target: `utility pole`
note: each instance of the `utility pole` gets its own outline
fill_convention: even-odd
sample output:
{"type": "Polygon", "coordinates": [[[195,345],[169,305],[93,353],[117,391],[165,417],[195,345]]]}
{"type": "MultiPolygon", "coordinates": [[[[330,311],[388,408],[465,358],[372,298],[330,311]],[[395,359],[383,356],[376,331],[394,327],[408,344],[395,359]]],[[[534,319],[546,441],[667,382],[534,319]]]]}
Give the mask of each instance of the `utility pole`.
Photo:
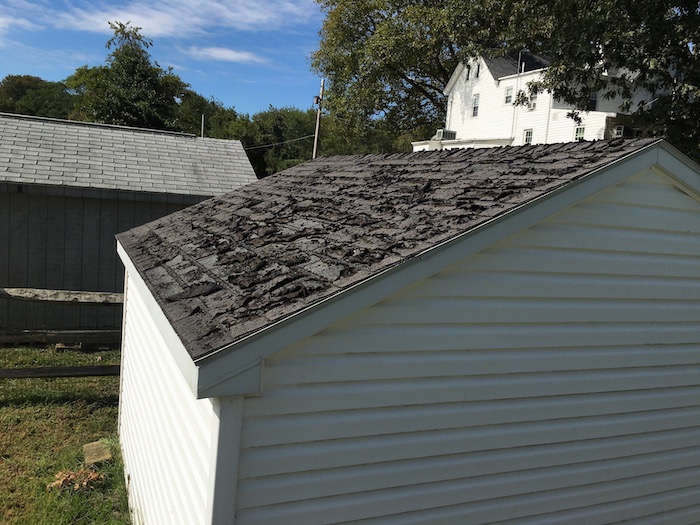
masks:
{"type": "Polygon", "coordinates": [[[319,139],[320,122],[322,106],[323,97],[324,93],[324,79],[321,79],[320,91],[319,96],[315,97],[314,102],[318,105],[316,122],[313,147],[312,158],[313,159],[317,158],[318,137],[319,139]]]}

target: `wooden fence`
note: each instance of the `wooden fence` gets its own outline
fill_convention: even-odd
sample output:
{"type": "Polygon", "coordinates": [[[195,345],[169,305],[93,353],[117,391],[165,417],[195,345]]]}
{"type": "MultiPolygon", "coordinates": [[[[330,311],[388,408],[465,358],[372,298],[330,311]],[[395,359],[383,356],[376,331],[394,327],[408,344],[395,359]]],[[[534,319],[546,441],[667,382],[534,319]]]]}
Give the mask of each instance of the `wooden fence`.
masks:
{"type": "MultiPolygon", "coordinates": [[[[90,345],[99,344],[118,344],[121,336],[120,330],[105,329],[97,330],[0,330],[0,344],[43,343],[82,343],[90,345]]],[[[26,288],[0,288],[0,298],[21,301],[78,305],[83,304],[114,305],[123,303],[123,293],[53,290],[26,288]]],[[[102,365],[100,366],[73,366],[41,367],[14,369],[0,369],[0,378],[74,377],[119,375],[119,365],[102,365]]]]}

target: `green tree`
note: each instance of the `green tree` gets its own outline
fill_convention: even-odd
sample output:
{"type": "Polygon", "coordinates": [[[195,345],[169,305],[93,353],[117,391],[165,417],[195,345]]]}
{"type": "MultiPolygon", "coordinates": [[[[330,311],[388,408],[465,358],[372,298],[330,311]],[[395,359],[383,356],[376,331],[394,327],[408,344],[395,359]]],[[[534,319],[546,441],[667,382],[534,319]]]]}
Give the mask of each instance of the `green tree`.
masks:
{"type": "Polygon", "coordinates": [[[329,80],[327,106],[332,114],[358,129],[379,117],[386,120],[383,124],[397,132],[424,138],[443,122],[445,102],[442,92],[458,61],[479,55],[494,56],[525,50],[547,56],[553,60],[541,83],[534,85],[533,89],[547,89],[578,110],[585,110],[591,92],[603,90],[609,97],[620,96],[625,108],[634,113],[633,125],[641,127],[649,134],[663,134],[688,153],[698,158],[700,138],[700,61],[696,45],[700,23],[700,6],[696,0],[444,0],[440,2],[417,0],[317,0],[325,13],[319,49],[312,55],[312,68],[329,80]],[[639,87],[653,93],[648,103],[639,107],[632,107],[633,90],[639,87]]]}
{"type": "Polygon", "coordinates": [[[204,135],[211,138],[228,139],[233,138],[231,127],[238,117],[235,109],[225,107],[221,102],[213,98],[207,98],[191,90],[187,90],[181,98],[175,120],[173,124],[175,128],[181,131],[197,135],[201,135],[201,127],[202,115],[204,115],[204,135]]]}
{"type": "Polygon", "coordinates": [[[532,9],[538,14],[539,26],[550,29],[538,39],[526,39],[527,35],[519,35],[519,39],[532,49],[546,54],[552,61],[537,89],[549,89],[556,97],[584,111],[590,92],[603,91],[608,98],[621,97],[625,108],[633,114],[633,125],[650,135],[663,135],[691,156],[700,159],[700,58],[696,45],[700,32],[700,5],[697,1],[659,0],[580,0],[558,1],[532,0],[532,9]],[[635,88],[641,88],[650,93],[643,105],[632,106],[635,88]]]}
{"type": "Polygon", "coordinates": [[[312,109],[304,110],[292,107],[277,108],[270,106],[268,110],[254,114],[252,118],[247,115],[241,115],[230,127],[232,135],[243,143],[256,174],[260,178],[264,177],[305,161],[311,159],[316,112],[312,109]]]}
{"type": "Polygon", "coordinates": [[[442,3],[410,0],[318,0],[326,15],[322,26],[320,48],[312,55],[312,68],[328,80],[326,107],[336,117],[344,120],[359,131],[377,117],[385,118],[385,124],[397,131],[418,130],[422,128],[433,128],[444,119],[444,99],[442,92],[458,62],[458,51],[446,25],[445,9],[442,3]]]}
{"type": "Polygon", "coordinates": [[[44,80],[39,77],[27,75],[7,75],[0,83],[0,111],[12,113],[57,118],[67,118],[72,109],[76,98],[68,92],[65,84],[58,82],[52,82],[44,80]]]}
{"type": "Polygon", "coordinates": [[[85,120],[113,124],[162,129],[173,129],[178,110],[178,103],[186,92],[188,85],[172,72],[171,68],[163,69],[156,63],[152,63],[148,50],[152,45],[151,41],[140,34],[140,29],[120,22],[110,23],[110,27],[114,30],[114,35],[105,46],[112,51],[107,57],[105,65],[96,67],[83,66],[66,80],[66,84],[80,96],[79,115],[85,120]]]}

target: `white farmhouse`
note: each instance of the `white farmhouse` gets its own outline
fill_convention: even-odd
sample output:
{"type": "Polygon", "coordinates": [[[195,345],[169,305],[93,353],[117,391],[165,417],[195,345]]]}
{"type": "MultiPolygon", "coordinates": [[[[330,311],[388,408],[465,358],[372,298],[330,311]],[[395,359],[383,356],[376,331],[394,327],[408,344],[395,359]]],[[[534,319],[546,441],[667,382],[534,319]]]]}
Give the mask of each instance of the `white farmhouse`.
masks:
{"type": "MultiPolygon", "coordinates": [[[[580,113],[582,121],[578,123],[566,116],[573,108],[560,102],[547,92],[529,96],[527,105],[515,105],[517,94],[521,91],[528,93],[528,82],[539,80],[548,63],[547,59],[524,52],[494,59],[479,58],[458,65],[444,91],[448,99],[447,105],[446,128],[438,130],[432,139],[412,143],[414,151],[441,149],[493,147],[507,145],[544,144],[567,142],[582,140],[596,140],[633,135],[633,130],[625,126],[626,116],[620,111],[621,99],[606,100],[601,93],[591,93],[588,111],[580,113]]],[[[640,92],[633,102],[633,108],[649,96],[645,93],[640,92]]]]}

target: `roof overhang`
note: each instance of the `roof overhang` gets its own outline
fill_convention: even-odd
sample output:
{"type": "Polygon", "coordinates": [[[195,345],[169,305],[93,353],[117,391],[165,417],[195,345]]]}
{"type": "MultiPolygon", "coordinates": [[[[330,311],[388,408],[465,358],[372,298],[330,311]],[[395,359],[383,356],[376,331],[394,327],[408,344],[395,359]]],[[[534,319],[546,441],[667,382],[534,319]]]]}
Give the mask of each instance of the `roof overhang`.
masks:
{"type": "Polygon", "coordinates": [[[660,140],[593,171],[574,181],[423,252],[332,296],[194,362],[197,368],[196,393],[198,397],[211,397],[231,395],[253,395],[262,393],[261,374],[265,358],[326,328],[332,324],[376,303],[407,286],[435,274],[444,268],[548,217],[645,169],[654,169],[688,193],[700,195],[700,167],[666,142],[660,140]]]}
{"type": "Polygon", "coordinates": [[[523,78],[531,76],[538,76],[548,68],[541,68],[527,71],[522,73],[517,73],[500,77],[496,80],[500,81],[517,78],[523,78]]]}
{"type": "MultiPolygon", "coordinates": [[[[593,171],[561,187],[530,201],[507,213],[496,217],[338,293],[314,304],[301,311],[203,357],[193,361],[152,294],[144,294],[143,299],[156,327],[161,333],[186,381],[197,398],[261,394],[263,390],[262,375],[265,358],[304,339],[361,310],[377,303],[403,288],[437,273],[444,268],[548,217],[649,168],[667,178],[682,190],[700,199],[700,167],[666,142],[660,140],[593,171]]],[[[124,263],[128,274],[128,283],[143,290],[147,289],[145,283],[134,267],[124,249],[118,243],[118,252],[124,263]]],[[[124,302],[127,309],[129,288],[124,302]]]]}

